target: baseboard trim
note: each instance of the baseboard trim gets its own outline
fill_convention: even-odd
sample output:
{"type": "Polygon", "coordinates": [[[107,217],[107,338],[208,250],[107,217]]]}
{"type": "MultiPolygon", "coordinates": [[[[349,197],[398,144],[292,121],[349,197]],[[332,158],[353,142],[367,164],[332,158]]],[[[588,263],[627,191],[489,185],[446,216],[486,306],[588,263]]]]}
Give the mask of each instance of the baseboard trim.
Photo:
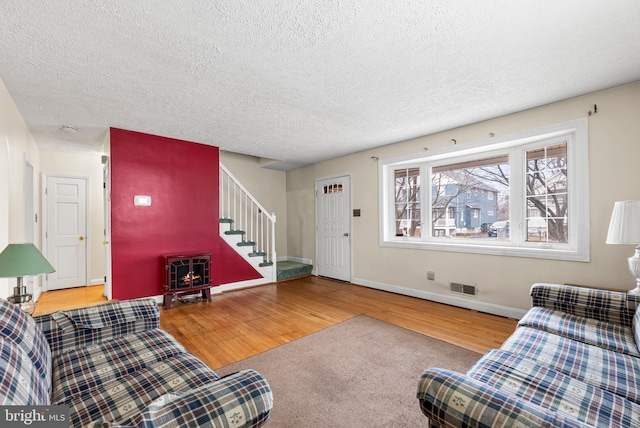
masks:
{"type": "Polygon", "coordinates": [[[211,288],[211,294],[219,294],[225,292],[246,288],[272,283],[273,282],[266,278],[259,278],[257,279],[249,280],[232,283],[224,284],[211,288]]]}
{"type": "MultiPolygon", "coordinates": [[[[237,290],[262,285],[273,283],[265,278],[261,278],[263,279],[258,279],[242,281],[233,283],[225,284],[218,286],[213,286],[210,288],[211,292],[211,295],[221,294],[225,292],[237,290]]],[[[157,295],[149,297],[152,298],[159,304],[162,304],[164,300],[164,295],[157,295]]],[[[196,291],[192,294],[198,294],[200,291],[196,291]]]]}
{"type": "Polygon", "coordinates": [[[471,300],[453,296],[391,284],[383,283],[360,278],[352,278],[352,283],[358,285],[381,290],[423,299],[437,302],[496,315],[520,320],[527,311],[522,309],[504,306],[491,303],[478,301],[477,299],[471,300]]]}

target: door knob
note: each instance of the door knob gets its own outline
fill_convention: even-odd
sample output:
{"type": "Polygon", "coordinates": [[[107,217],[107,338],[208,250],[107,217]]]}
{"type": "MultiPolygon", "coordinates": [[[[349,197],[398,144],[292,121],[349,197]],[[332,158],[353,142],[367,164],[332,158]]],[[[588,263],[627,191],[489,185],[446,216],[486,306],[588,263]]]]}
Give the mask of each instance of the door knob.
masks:
{"type": "Polygon", "coordinates": [[[345,232],[343,236],[348,237],[349,235],[348,231],[346,234],[345,232]]]}
{"type": "Polygon", "coordinates": [[[81,241],[85,240],[84,239],[84,237],[83,236],[79,236],[78,240],[79,239],[81,241]]]}

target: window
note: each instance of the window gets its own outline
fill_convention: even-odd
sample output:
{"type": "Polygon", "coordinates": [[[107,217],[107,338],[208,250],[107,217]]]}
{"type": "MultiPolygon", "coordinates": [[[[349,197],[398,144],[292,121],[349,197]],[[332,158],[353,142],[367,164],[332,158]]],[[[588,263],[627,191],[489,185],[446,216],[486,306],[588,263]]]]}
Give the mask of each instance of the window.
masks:
{"type": "Polygon", "coordinates": [[[435,150],[418,155],[384,161],[380,163],[381,203],[380,245],[504,255],[585,261],[589,260],[588,229],[588,160],[587,121],[582,119],[509,136],[435,150]]]}
{"type": "Polygon", "coordinates": [[[394,171],[395,183],[395,232],[396,236],[408,236],[412,237],[420,235],[421,212],[420,199],[420,174],[418,168],[402,168],[394,171]]]}

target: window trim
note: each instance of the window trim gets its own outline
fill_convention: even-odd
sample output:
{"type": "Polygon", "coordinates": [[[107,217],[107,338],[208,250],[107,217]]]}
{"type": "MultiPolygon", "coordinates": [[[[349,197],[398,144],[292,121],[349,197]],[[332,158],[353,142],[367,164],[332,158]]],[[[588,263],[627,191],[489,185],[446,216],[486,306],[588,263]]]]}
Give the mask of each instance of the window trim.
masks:
{"type": "MultiPolygon", "coordinates": [[[[588,118],[579,119],[541,127],[500,137],[494,137],[477,141],[379,161],[379,245],[383,247],[407,248],[548,259],[588,262],[590,258],[589,227],[589,193],[588,118]],[[431,188],[424,183],[430,183],[430,169],[434,164],[452,162],[452,160],[475,155],[516,150],[522,157],[529,146],[544,145],[551,140],[559,138],[567,142],[567,162],[569,166],[567,180],[571,189],[568,195],[569,211],[571,215],[568,226],[569,242],[565,244],[535,243],[523,241],[519,239],[507,242],[487,241],[480,244],[463,239],[453,241],[431,237],[431,227],[422,227],[423,237],[397,237],[389,234],[389,227],[394,221],[394,190],[393,171],[398,168],[419,167],[423,185],[421,199],[422,224],[429,224],[431,217],[431,188]]],[[[525,211],[526,197],[511,206],[512,228],[524,227],[519,223],[525,221],[525,211]]],[[[513,177],[511,184],[521,187],[519,195],[526,195],[524,177],[513,177]]],[[[509,162],[526,162],[523,157],[509,162]]]]}

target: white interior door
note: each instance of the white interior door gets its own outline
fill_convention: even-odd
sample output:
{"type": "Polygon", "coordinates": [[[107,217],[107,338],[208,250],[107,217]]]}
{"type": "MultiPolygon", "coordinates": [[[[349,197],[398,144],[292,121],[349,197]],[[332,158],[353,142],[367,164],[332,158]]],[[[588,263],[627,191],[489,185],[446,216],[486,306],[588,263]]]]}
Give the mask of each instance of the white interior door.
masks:
{"type": "Polygon", "coordinates": [[[343,176],[316,181],[316,213],[317,271],[318,275],[344,281],[351,281],[351,205],[350,192],[350,176],[343,176]]]}
{"type": "Polygon", "coordinates": [[[46,194],[47,219],[46,224],[47,258],[56,270],[54,273],[48,275],[48,290],[67,288],[87,285],[87,201],[87,180],[83,178],[76,178],[51,176],[47,177],[46,194]]]}

